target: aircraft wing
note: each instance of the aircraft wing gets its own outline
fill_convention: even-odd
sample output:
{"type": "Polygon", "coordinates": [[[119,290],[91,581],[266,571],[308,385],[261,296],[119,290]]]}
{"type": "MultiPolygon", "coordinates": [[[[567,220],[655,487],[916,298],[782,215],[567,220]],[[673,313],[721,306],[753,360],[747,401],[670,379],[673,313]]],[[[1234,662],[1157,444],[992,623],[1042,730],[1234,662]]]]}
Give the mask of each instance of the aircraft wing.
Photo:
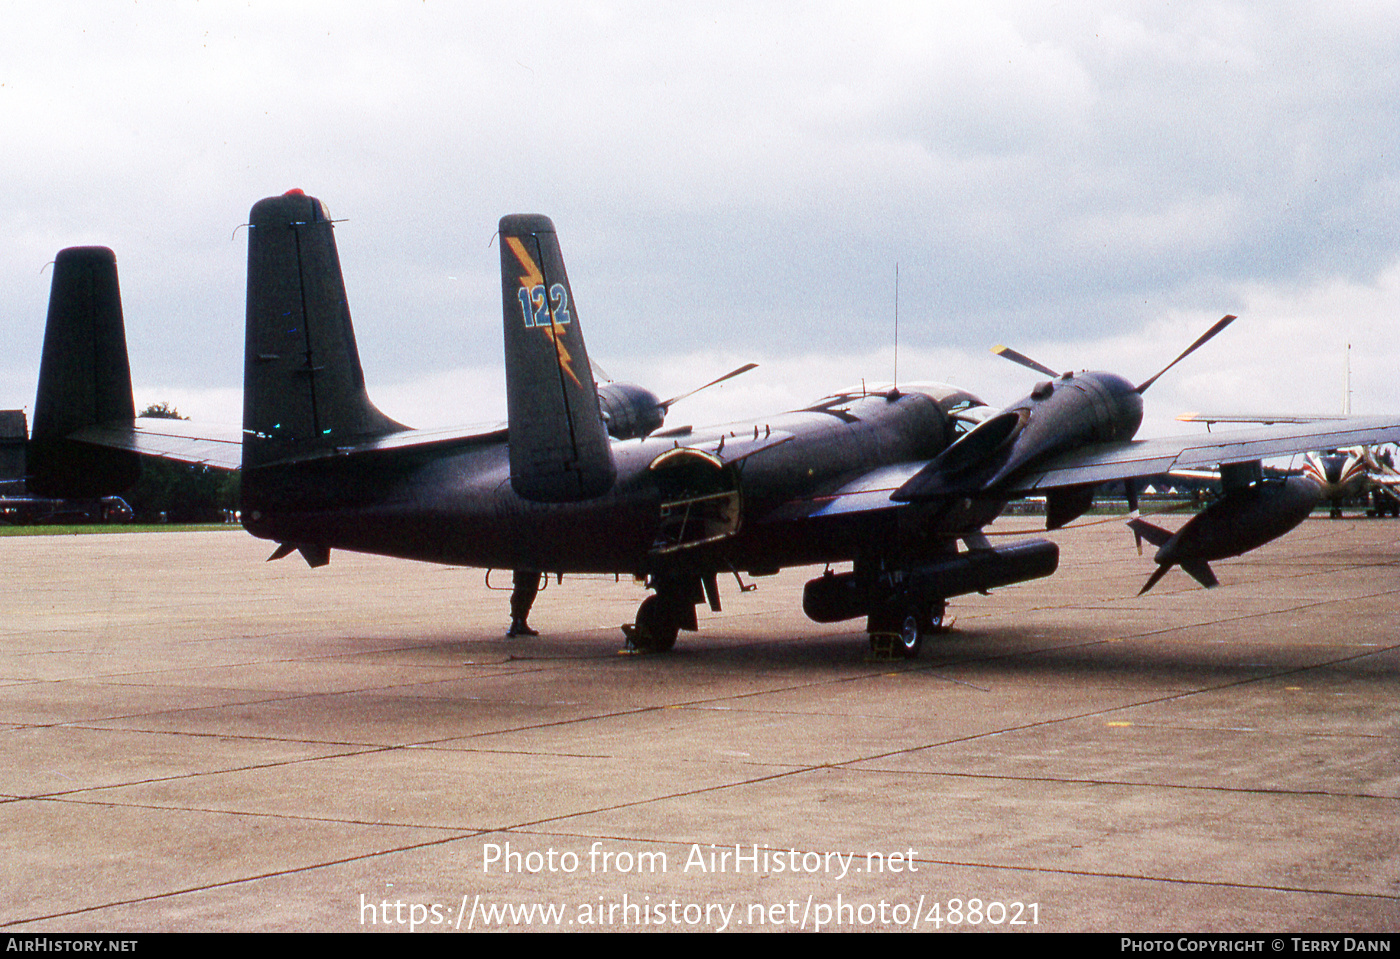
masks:
{"type": "MultiPolygon", "coordinates": [[[[1097,444],[1061,455],[1016,476],[993,492],[1012,496],[1040,494],[1057,488],[1192,471],[1203,478],[1219,478],[1214,470],[1222,464],[1244,462],[1328,448],[1400,441],[1400,417],[1338,418],[1334,419],[1221,433],[1097,444]]],[[[765,520],[829,517],[888,509],[905,505],[892,496],[929,464],[925,460],[875,468],[831,489],[784,503],[767,516],[765,520]]]]}
{"type": "MultiPolygon", "coordinates": [[[[199,424],[184,420],[157,418],[137,418],[133,425],[99,425],[86,427],[70,434],[69,439],[95,446],[123,450],[147,456],[235,471],[241,467],[242,429],[234,426],[199,424]]],[[[415,447],[440,448],[504,440],[507,434],[503,423],[425,430],[408,430],[330,449],[319,449],[300,457],[289,457],[286,462],[344,456],[415,447]]]]}
{"type": "Polygon", "coordinates": [[[790,521],[800,519],[840,516],[903,507],[907,504],[891,500],[891,495],[926,465],[924,460],[880,467],[849,480],[834,488],[786,502],[764,517],[764,521],[790,521]]]}
{"type": "Polygon", "coordinates": [[[1012,478],[1003,491],[1023,495],[1055,488],[1163,474],[1182,469],[1198,469],[1325,449],[1400,441],[1400,417],[1338,418],[1334,419],[1208,434],[1089,445],[1054,458],[1012,478]]]}
{"type": "Polygon", "coordinates": [[[1247,413],[1243,414],[1190,412],[1177,415],[1176,420],[1184,422],[1203,422],[1209,426],[1218,423],[1245,424],[1295,424],[1342,420],[1349,418],[1344,414],[1275,414],[1247,413]]]}
{"type": "Polygon", "coordinates": [[[1400,497],[1400,474],[1388,468],[1370,469],[1368,475],[1369,482],[1384,490],[1393,496],[1400,497]]]}

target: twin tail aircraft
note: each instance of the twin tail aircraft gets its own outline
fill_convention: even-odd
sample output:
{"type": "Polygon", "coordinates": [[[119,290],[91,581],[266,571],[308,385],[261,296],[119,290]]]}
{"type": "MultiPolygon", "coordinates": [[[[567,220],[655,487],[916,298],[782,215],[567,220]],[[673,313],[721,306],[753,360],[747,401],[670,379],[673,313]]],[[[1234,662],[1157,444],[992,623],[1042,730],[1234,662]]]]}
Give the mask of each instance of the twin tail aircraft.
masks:
{"type": "Polygon", "coordinates": [[[908,657],[943,626],[947,599],[1052,574],[1058,565],[1058,546],[1038,537],[995,547],[982,532],[1013,498],[1045,496],[1048,529],[1061,527],[1090,509],[1096,485],[1190,468],[1221,467],[1225,494],[1175,534],[1143,523],[1137,532],[1161,547],[1149,587],[1176,564],[1211,586],[1210,560],[1236,555],[1284,533],[1304,518],[1318,495],[1305,479],[1267,480],[1260,460],[1306,450],[1400,440],[1400,418],[1357,419],[1170,439],[1136,440],[1146,388],[1109,372],[1059,373],[1017,354],[1011,357],[1048,375],[1024,398],[998,411],[963,389],[934,383],[838,393],[797,410],[707,429],[664,428],[667,401],[627,383],[597,387],[554,225],[542,215],[507,215],[499,225],[508,423],[485,429],[415,431],[381,413],[366,392],[330,217],[318,199],[294,191],[256,203],[250,216],[242,435],[223,436],[174,420],[135,420],[114,256],[104,248],[69,248],[57,257],[33,427],[31,488],[55,496],[107,496],[131,484],[142,454],[241,469],[242,523],[251,534],[278,543],[272,559],[297,551],[314,567],[340,549],[446,564],[550,573],[615,573],[642,577],[649,589],[629,636],[641,650],[668,650],[682,630],[696,630],[699,603],[719,612],[721,576],[763,576],[785,567],[828,564],[804,589],[803,610],[818,623],[864,618],[871,638],[891,636],[908,657]]]}

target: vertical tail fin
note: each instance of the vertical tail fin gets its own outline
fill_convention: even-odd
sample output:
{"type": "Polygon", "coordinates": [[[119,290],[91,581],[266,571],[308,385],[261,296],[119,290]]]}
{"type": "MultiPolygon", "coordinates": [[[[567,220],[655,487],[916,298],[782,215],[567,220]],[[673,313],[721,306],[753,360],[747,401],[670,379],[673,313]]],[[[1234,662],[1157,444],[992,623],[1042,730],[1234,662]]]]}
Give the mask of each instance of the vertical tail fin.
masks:
{"type": "Polygon", "coordinates": [[[367,397],[330,217],[321,202],[296,190],[282,196],[265,199],[254,205],[250,217],[245,356],[243,465],[245,470],[290,457],[329,449],[347,442],[406,429],[379,411],[367,397]]]}
{"type": "Polygon", "coordinates": [[[567,502],[599,497],[612,487],[616,473],[598,397],[554,226],[548,218],[535,215],[512,215],[500,220],[502,282],[511,477],[512,486],[522,498],[545,502],[567,502]]]}
{"type": "Polygon", "coordinates": [[[0,410],[0,493],[23,492],[27,466],[28,429],[26,415],[23,410],[0,410]]]}
{"type": "Polygon", "coordinates": [[[115,256],[106,247],[78,247],[63,250],[56,256],[36,400],[29,457],[29,491],[48,496],[86,498],[119,493],[134,484],[140,473],[139,461],[133,453],[84,445],[70,437],[87,426],[134,423],[134,406],[115,256]]]}

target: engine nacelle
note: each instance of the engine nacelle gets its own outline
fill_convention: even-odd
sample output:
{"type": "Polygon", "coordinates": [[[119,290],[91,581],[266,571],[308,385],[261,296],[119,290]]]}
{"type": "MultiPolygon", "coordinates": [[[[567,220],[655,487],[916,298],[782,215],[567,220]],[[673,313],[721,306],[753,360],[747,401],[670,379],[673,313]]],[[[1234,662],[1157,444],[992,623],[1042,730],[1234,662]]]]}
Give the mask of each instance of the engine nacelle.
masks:
{"type": "Polygon", "coordinates": [[[597,389],[600,406],[608,433],[613,439],[622,440],[643,438],[660,428],[664,422],[666,408],[655,394],[637,385],[625,383],[608,383],[597,389]]]}
{"type": "Polygon", "coordinates": [[[1114,374],[1089,372],[1077,375],[1066,374],[1053,381],[1042,382],[1027,397],[980,423],[941,453],[891,496],[895,501],[915,501],[945,496],[974,494],[990,490],[1031,465],[1086,443],[1130,439],[1142,423],[1142,397],[1129,382],[1114,374]]]}
{"type": "Polygon", "coordinates": [[[827,623],[865,616],[898,594],[926,601],[942,600],[954,596],[983,591],[1054,574],[1058,565],[1058,545],[1038,538],[996,548],[971,550],[902,572],[874,577],[860,577],[855,573],[828,574],[808,582],[804,588],[803,611],[813,621],[827,623]]]}

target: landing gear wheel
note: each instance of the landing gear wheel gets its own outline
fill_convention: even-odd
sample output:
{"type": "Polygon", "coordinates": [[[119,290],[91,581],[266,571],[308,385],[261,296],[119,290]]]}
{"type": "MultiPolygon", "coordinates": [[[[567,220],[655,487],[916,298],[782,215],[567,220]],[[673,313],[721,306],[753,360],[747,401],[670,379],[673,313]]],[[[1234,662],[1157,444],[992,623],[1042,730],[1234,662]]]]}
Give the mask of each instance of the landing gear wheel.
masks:
{"type": "Polygon", "coordinates": [[[907,597],[893,599],[868,616],[867,625],[873,655],[880,657],[901,656],[907,659],[915,659],[920,655],[925,639],[942,631],[946,604],[941,600],[926,602],[907,597]]]}
{"type": "Polygon", "coordinates": [[[930,603],[924,620],[924,624],[929,635],[934,635],[948,631],[949,627],[946,615],[946,601],[938,600],[930,603]]]}
{"type": "Polygon", "coordinates": [[[900,650],[906,659],[916,659],[921,652],[925,629],[923,619],[917,610],[910,609],[903,618],[898,634],[900,650]]]}
{"type": "Polygon", "coordinates": [[[946,615],[946,601],[942,599],[925,600],[907,596],[889,598],[867,616],[867,629],[870,639],[871,655],[877,659],[903,658],[917,659],[927,639],[948,631],[950,621],[946,615]]]}
{"type": "Polygon", "coordinates": [[[651,595],[644,600],[637,611],[635,629],[632,639],[638,649],[649,652],[663,652],[671,650],[675,644],[680,625],[673,606],[667,603],[659,595],[651,595]]]}

